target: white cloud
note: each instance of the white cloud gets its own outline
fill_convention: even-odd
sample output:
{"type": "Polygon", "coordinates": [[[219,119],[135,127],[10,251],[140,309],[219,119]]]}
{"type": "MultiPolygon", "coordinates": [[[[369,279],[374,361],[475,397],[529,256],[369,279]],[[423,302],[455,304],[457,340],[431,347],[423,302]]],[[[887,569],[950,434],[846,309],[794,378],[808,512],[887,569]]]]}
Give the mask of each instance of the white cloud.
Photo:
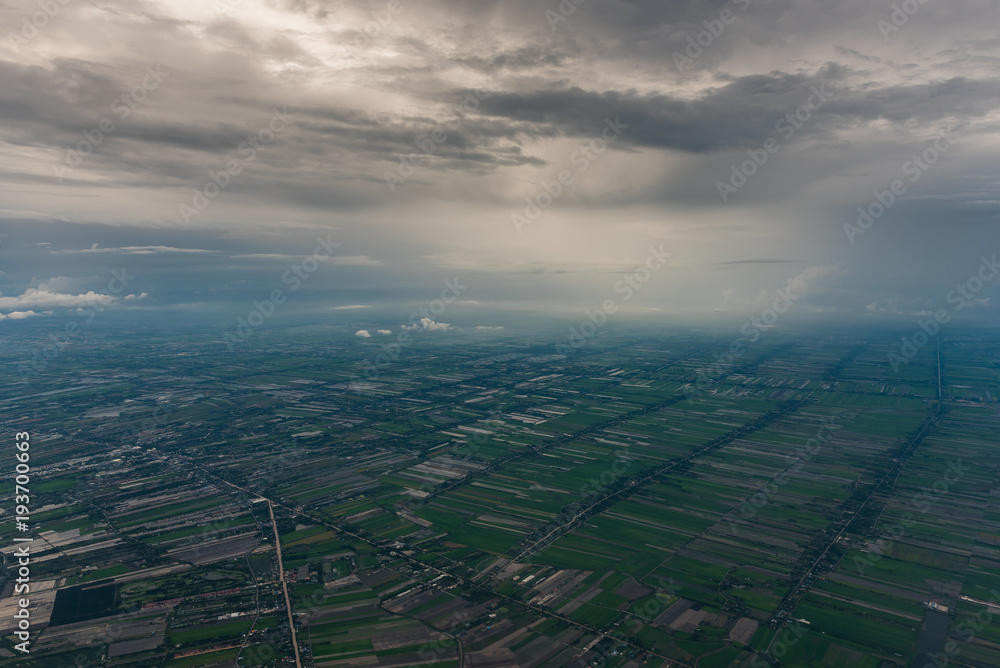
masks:
{"type": "Polygon", "coordinates": [[[967,302],[966,308],[972,307],[973,308],[988,308],[991,303],[991,297],[986,297],[984,298],[973,298],[967,302]]]}
{"type": "Polygon", "coordinates": [[[370,308],[370,305],[345,305],[343,306],[330,307],[329,310],[346,310],[361,309],[370,308]]]}
{"type": "Polygon", "coordinates": [[[228,256],[233,259],[299,259],[302,257],[290,254],[266,253],[254,253],[250,254],[236,254],[228,256]]]}
{"type": "Polygon", "coordinates": [[[9,308],[18,308],[39,306],[44,307],[71,307],[89,305],[111,306],[117,302],[117,297],[93,291],[75,295],[63,293],[49,292],[43,284],[38,288],[28,288],[22,295],[15,297],[0,297],[0,309],[9,308]]]}
{"type": "Polygon", "coordinates": [[[475,329],[481,331],[491,331],[502,330],[505,328],[502,326],[476,326],[475,329]]]}
{"type": "Polygon", "coordinates": [[[24,309],[34,307],[50,308],[55,307],[73,307],[96,306],[108,307],[117,305],[121,300],[132,301],[145,298],[148,293],[130,294],[119,297],[91,290],[75,294],[67,292],[62,292],[53,284],[66,284],[70,279],[60,278],[51,280],[47,283],[42,283],[34,288],[28,288],[19,296],[4,297],[0,295],[0,309],[24,309]]]}
{"type": "Polygon", "coordinates": [[[408,330],[413,330],[422,329],[426,331],[445,331],[451,328],[451,325],[447,323],[439,323],[430,318],[425,317],[420,320],[418,324],[410,325],[403,325],[401,329],[408,330]]]}
{"type": "Polygon", "coordinates": [[[904,311],[900,308],[899,299],[895,299],[883,298],[870,303],[865,308],[868,314],[884,314],[905,315],[904,311]]]}
{"type": "Polygon", "coordinates": [[[52,251],[53,254],[86,253],[105,253],[138,254],[173,253],[214,253],[219,251],[200,249],[181,248],[168,246],[136,246],[100,248],[97,244],[93,244],[90,248],[85,249],[52,251]]]}
{"type": "Polygon", "coordinates": [[[355,332],[355,336],[356,336],[364,338],[370,338],[371,336],[370,332],[368,330],[362,329],[355,332]]]}
{"type": "Polygon", "coordinates": [[[33,310],[29,310],[27,311],[16,311],[6,314],[0,314],[0,320],[8,319],[15,320],[23,319],[34,316],[41,315],[33,310]]]}
{"type": "Polygon", "coordinates": [[[378,328],[377,333],[381,335],[389,335],[393,332],[392,331],[391,329],[379,329],[378,328]]]}

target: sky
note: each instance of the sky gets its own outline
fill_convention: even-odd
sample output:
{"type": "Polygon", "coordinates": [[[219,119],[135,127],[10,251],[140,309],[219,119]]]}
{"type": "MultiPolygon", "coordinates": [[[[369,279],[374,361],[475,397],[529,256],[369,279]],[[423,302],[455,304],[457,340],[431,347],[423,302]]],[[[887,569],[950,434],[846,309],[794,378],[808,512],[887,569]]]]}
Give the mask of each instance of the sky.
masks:
{"type": "Polygon", "coordinates": [[[781,291],[792,296],[788,319],[870,323],[915,321],[943,309],[957,320],[992,322],[1000,313],[992,260],[999,249],[1000,2],[980,0],[866,1],[770,0],[651,2],[635,0],[376,0],[371,2],[304,0],[135,1],[7,0],[0,10],[0,328],[65,319],[95,304],[136,317],[246,314],[278,290],[284,312],[313,314],[377,336],[373,323],[400,322],[458,284],[424,328],[434,332],[456,318],[475,328],[514,324],[519,312],[574,318],[612,303],[614,315],[734,323],[767,308],[781,291]]]}

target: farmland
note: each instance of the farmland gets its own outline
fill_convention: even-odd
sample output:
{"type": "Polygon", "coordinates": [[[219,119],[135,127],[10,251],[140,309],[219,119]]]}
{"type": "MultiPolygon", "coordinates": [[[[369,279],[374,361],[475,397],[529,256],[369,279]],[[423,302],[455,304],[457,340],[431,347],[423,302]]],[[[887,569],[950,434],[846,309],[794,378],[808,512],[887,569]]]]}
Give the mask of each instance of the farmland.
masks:
{"type": "MultiPolygon", "coordinates": [[[[972,336],[943,339],[896,372],[886,361],[892,340],[853,332],[815,337],[770,334],[728,366],[713,355],[728,338],[678,331],[601,337],[571,355],[554,355],[546,338],[456,339],[414,348],[387,374],[361,382],[348,342],[328,343],[306,333],[277,347],[230,356],[211,355],[203,342],[176,339],[170,347],[100,342],[72,371],[8,384],[1,395],[7,432],[31,430],[35,470],[33,529],[39,541],[32,574],[39,587],[28,666],[70,665],[77,659],[108,666],[287,666],[317,666],[717,666],[922,666],[935,655],[965,666],[999,666],[1000,520],[994,493],[1000,462],[999,347],[972,336]]],[[[0,655],[12,658],[12,616],[4,614],[0,655]]],[[[9,580],[0,607],[12,606],[9,580]]],[[[2,526],[8,546],[15,527],[2,526]]]]}

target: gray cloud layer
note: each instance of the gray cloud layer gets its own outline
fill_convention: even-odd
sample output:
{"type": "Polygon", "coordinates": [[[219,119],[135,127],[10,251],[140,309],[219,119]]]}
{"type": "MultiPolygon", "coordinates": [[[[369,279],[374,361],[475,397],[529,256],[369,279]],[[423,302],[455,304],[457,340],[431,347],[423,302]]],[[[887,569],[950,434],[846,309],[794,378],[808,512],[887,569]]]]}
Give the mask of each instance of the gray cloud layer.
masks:
{"type": "MultiPolygon", "coordinates": [[[[669,279],[661,276],[642,295],[642,308],[702,313],[753,308],[761,294],[806,276],[815,312],[855,315],[918,312],[976,270],[980,255],[998,247],[996,147],[1000,108],[998,2],[930,0],[894,26],[891,7],[856,1],[822,3],[817,0],[543,3],[523,1],[400,0],[399,4],[305,0],[221,0],[214,4],[138,3],[66,4],[32,32],[37,3],[19,0],[0,8],[8,33],[0,38],[0,138],[2,145],[0,221],[12,235],[0,254],[17,249],[0,276],[3,297],[13,298],[55,277],[98,277],[117,252],[83,253],[97,242],[102,249],[207,247],[214,253],[151,252],[147,303],[193,304],[235,297],[243,283],[266,286],[272,261],[307,252],[316,234],[335,233],[350,261],[339,262],[334,292],[377,286],[371,298],[389,300],[399,285],[434,284],[460,270],[479,277],[487,302],[508,305],[535,299],[578,309],[600,302],[608,288],[606,273],[642,261],[650,244],[667,244],[677,262],[669,279]],[[852,244],[843,227],[896,179],[906,179],[907,193],[852,244]],[[718,185],[770,139],[780,148],[724,201],[718,185]],[[902,171],[948,127],[958,140],[912,183],[902,171]],[[520,234],[510,219],[544,200],[562,171],[574,177],[520,234]],[[599,153],[592,149],[610,119],[628,127],[599,153]],[[788,133],[787,120],[819,91],[827,97],[788,133]],[[197,284],[169,283],[169,267],[192,267],[197,284]],[[267,130],[277,108],[291,119],[279,132],[267,130]],[[74,241],[44,246],[59,233],[74,241]],[[897,310],[870,306],[887,303],[913,305],[897,310]]],[[[992,317],[989,299],[979,313],[992,317]]]]}

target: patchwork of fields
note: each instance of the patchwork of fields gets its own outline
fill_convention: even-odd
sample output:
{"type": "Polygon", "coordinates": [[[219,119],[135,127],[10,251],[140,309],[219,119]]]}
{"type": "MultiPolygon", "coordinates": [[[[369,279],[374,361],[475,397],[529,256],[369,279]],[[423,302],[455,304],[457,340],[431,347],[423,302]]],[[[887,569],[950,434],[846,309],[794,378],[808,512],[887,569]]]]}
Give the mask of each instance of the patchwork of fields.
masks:
{"type": "MultiPolygon", "coordinates": [[[[729,341],[684,332],[636,337],[602,336],[568,357],[553,355],[545,342],[498,338],[416,346],[379,378],[357,383],[357,356],[306,335],[275,350],[221,358],[204,354],[201,343],[177,341],[170,356],[158,348],[100,347],[68,373],[8,384],[1,396],[6,432],[30,430],[32,436],[38,597],[30,656],[17,665],[196,666],[525,666],[852,666],[1000,666],[1000,484],[999,347],[969,336],[929,346],[896,373],[886,361],[892,341],[848,335],[802,338],[766,336],[727,366],[716,360],[729,341]]],[[[12,582],[0,598],[1,662],[13,658],[12,582]]],[[[4,523],[6,546],[15,529],[4,523]]]]}

